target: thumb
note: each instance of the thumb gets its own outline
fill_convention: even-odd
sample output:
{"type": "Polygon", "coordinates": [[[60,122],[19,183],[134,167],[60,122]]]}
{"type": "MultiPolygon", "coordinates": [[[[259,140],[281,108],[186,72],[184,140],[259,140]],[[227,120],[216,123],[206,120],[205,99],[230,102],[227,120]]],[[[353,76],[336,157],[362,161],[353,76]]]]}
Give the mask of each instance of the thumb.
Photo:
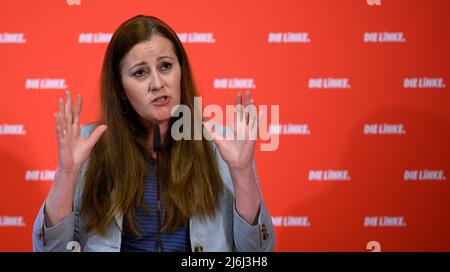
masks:
{"type": "Polygon", "coordinates": [[[98,141],[103,134],[107,129],[107,126],[105,125],[99,125],[99,126],[95,128],[95,129],[88,138],[87,140],[90,146],[93,147],[98,141]]]}
{"type": "Polygon", "coordinates": [[[223,139],[222,135],[219,134],[216,129],[216,125],[214,122],[210,121],[203,121],[204,129],[204,135],[205,139],[209,141],[213,140],[216,144],[221,140],[223,140],[223,139]]]}

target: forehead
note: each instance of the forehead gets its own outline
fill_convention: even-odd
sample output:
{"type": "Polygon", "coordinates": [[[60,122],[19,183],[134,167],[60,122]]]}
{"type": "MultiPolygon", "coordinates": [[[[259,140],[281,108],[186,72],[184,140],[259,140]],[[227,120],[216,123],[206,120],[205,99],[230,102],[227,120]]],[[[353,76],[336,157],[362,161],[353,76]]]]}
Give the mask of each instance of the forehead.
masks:
{"type": "Polygon", "coordinates": [[[152,62],[156,61],[159,57],[166,56],[176,58],[172,42],[168,39],[159,35],[155,35],[148,41],[144,41],[139,43],[132,47],[122,60],[123,66],[132,65],[136,62],[140,62],[143,61],[152,62]]]}

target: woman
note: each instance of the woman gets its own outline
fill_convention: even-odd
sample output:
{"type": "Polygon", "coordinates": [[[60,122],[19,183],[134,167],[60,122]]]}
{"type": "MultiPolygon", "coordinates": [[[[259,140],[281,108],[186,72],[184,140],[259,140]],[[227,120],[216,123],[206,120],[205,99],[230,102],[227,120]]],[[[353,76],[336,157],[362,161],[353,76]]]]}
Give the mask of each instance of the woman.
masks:
{"type": "MultiPolygon", "coordinates": [[[[77,241],[83,251],[270,251],[274,249],[274,233],[270,216],[265,206],[259,187],[255,169],[252,162],[255,140],[217,139],[222,128],[205,126],[215,138],[214,143],[206,140],[173,140],[170,136],[171,126],[177,119],[171,116],[171,109],[183,104],[190,108],[193,121],[195,87],[186,53],[175,32],[162,21],[154,17],[136,16],[123,23],[115,32],[107,48],[101,75],[101,120],[97,123],[80,128],[81,95],[77,97],[73,111],[71,97],[67,92],[66,101],[59,99],[59,112],[55,114],[59,153],[58,167],[54,182],[34,224],[33,245],[35,251],[64,251],[69,242],[77,241]],[[155,138],[161,140],[162,148],[154,144],[155,138]]],[[[243,120],[247,130],[256,121],[241,113],[237,116],[243,120]]],[[[244,98],[244,105],[255,104],[247,91],[244,98]]],[[[236,104],[242,104],[241,93],[236,96],[236,104]]]]}

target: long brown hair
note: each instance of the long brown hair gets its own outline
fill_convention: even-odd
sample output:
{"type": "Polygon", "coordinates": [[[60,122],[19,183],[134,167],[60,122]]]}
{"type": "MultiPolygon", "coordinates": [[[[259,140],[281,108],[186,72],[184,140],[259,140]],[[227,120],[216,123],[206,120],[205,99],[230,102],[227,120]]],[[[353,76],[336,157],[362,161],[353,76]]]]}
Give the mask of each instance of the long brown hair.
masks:
{"type": "MultiPolygon", "coordinates": [[[[154,17],[139,15],[126,21],[115,31],[107,48],[103,64],[100,84],[101,98],[101,117],[99,122],[107,125],[108,129],[96,144],[90,155],[88,168],[86,172],[82,200],[81,213],[87,217],[86,231],[104,234],[118,212],[124,213],[124,221],[134,234],[139,234],[134,211],[135,207],[146,207],[143,200],[144,178],[149,169],[150,149],[148,143],[149,133],[139,120],[138,115],[130,105],[128,111],[124,111],[122,106],[124,94],[120,73],[120,61],[133,46],[141,42],[150,40],[155,34],[168,38],[172,43],[181,68],[181,104],[186,105],[191,109],[191,121],[193,121],[194,107],[194,98],[196,89],[187,55],[176,33],[165,23],[154,17]]],[[[187,223],[190,217],[197,216],[203,219],[214,216],[219,195],[223,187],[211,145],[205,138],[200,141],[188,140],[175,141],[168,138],[168,144],[162,153],[160,166],[164,175],[162,182],[164,206],[166,210],[162,230],[169,232],[187,223]]]]}

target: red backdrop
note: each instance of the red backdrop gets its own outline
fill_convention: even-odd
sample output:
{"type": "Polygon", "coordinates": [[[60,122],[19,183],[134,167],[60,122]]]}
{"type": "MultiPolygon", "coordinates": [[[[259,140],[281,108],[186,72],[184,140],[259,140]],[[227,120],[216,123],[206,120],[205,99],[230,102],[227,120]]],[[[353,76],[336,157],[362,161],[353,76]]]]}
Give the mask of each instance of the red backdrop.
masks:
{"type": "Polygon", "coordinates": [[[272,133],[280,133],[278,150],[268,152],[256,151],[256,162],[263,192],[275,226],[277,251],[365,251],[369,241],[378,241],[382,251],[450,251],[450,245],[450,96],[449,92],[450,2],[446,0],[395,0],[302,1],[298,0],[252,1],[163,1],[51,0],[33,1],[1,0],[0,8],[0,251],[31,251],[31,232],[35,216],[51,185],[52,176],[57,166],[57,152],[53,114],[57,109],[57,100],[67,90],[84,95],[84,106],[81,118],[82,123],[94,122],[98,109],[98,85],[101,65],[108,39],[121,22],[137,14],[155,15],[170,24],[184,41],[205,104],[231,104],[236,93],[250,88],[258,104],[280,105],[280,127],[272,127],[272,133]],[[251,83],[242,88],[229,82],[251,83]]]}

